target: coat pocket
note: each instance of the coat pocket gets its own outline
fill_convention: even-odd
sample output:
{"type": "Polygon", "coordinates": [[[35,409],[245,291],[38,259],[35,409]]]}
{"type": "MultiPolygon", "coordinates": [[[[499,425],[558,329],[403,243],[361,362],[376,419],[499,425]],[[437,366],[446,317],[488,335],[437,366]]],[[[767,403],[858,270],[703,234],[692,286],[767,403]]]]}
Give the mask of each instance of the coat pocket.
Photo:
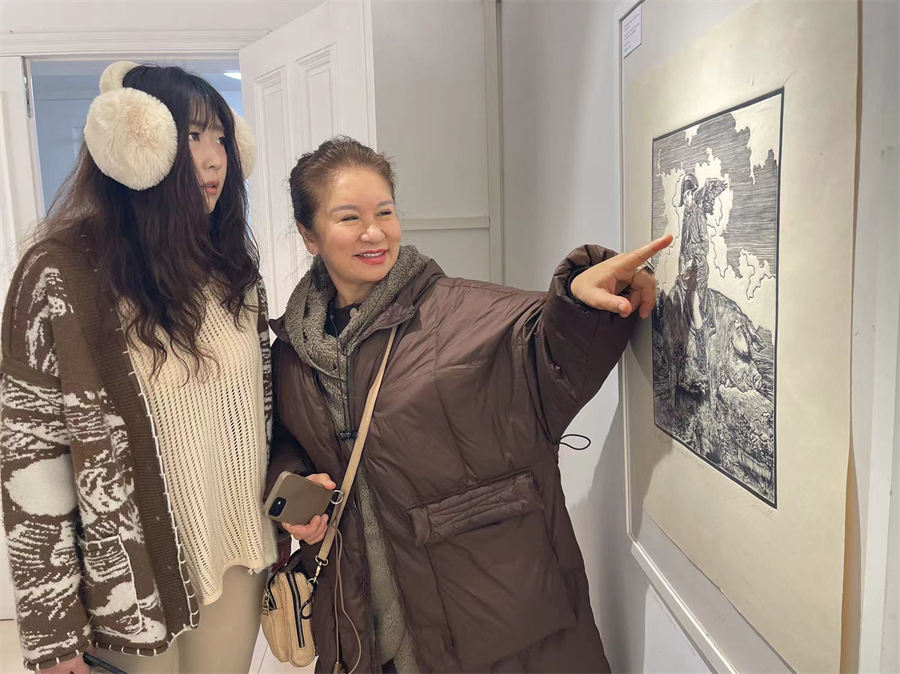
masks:
{"type": "Polygon", "coordinates": [[[141,630],[142,618],[137,596],[132,568],[120,536],[88,541],[78,540],[82,552],[85,575],[83,584],[84,604],[93,629],[99,633],[116,636],[135,634],[141,630]]]}
{"type": "Polygon", "coordinates": [[[527,648],[553,633],[574,626],[575,618],[556,555],[550,543],[543,512],[543,504],[530,473],[519,473],[410,510],[417,543],[426,548],[433,567],[457,656],[464,667],[471,668],[489,665],[527,648]]]}

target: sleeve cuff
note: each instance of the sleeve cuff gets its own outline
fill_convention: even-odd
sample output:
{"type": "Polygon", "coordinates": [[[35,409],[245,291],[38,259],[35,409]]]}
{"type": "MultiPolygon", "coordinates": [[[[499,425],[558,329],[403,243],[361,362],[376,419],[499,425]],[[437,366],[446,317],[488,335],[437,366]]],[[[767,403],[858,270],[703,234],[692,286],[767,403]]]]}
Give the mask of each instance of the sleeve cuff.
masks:
{"type": "Polygon", "coordinates": [[[32,671],[42,671],[51,669],[61,663],[76,657],[81,657],[90,646],[90,642],[85,642],[74,649],[58,656],[37,661],[31,661],[25,660],[24,664],[26,668],[32,671]]]}

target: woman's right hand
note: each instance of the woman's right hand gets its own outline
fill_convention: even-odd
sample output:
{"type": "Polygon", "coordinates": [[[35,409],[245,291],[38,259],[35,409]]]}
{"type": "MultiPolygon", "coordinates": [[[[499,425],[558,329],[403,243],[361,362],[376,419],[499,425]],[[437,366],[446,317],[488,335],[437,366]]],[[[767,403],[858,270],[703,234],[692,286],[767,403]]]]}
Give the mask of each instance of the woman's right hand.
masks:
{"type": "MultiPolygon", "coordinates": [[[[327,527],[328,519],[328,515],[317,515],[312,518],[308,524],[304,525],[293,525],[282,522],[281,526],[286,531],[294,538],[309,544],[313,544],[321,542],[324,538],[327,527]]],[[[334,490],[337,485],[326,473],[308,475],[306,478],[319,484],[329,490],[334,490]]]]}
{"type": "Polygon", "coordinates": [[[40,669],[41,674],[91,674],[91,669],[79,654],[78,656],[62,662],[48,669],[40,669]]]}
{"type": "Polygon", "coordinates": [[[624,318],[637,310],[642,319],[649,317],[656,302],[656,280],[651,273],[637,273],[641,266],[654,255],[671,244],[673,239],[672,234],[667,234],[642,247],[627,253],[620,254],[589,267],[571,280],[570,289],[573,296],[582,303],[594,308],[608,311],[624,318]],[[631,286],[631,294],[627,299],[619,294],[627,286],[631,286]]]}

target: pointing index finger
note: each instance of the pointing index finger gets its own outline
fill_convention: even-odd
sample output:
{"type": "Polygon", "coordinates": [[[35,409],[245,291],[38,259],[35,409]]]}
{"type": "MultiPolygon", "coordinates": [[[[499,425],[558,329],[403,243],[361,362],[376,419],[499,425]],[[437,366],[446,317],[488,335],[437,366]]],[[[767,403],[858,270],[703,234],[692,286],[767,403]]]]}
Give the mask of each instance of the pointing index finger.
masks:
{"type": "Polygon", "coordinates": [[[668,234],[630,252],[626,253],[621,256],[621,267],[627,269],[634,269],[648,260],[654,255],[665,248],[672,242],[673,238],[671,234],[668,234]]]}

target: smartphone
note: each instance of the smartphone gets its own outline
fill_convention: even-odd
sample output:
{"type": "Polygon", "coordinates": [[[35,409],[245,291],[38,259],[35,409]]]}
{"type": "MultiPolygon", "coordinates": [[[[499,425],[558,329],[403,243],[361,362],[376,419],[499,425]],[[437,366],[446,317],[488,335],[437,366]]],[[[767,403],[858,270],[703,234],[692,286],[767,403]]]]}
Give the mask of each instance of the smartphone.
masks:
{"type": "Polygon", "coordinates": [[[84,653],[82,657],[83,661],[91,667],[98,667],[107,671],[113,674],[128,674],[128,673],[101,659],[90,653],[84,653]]]}
{"type": "Polygon", "coordinates": [[[322,486],[304,477],[284,470],[276,481],[264,505],[264,511],[269,518],[277,522],[305,525],[315,516],[325,513],[332,499],[333,491],[322,486]]]}

